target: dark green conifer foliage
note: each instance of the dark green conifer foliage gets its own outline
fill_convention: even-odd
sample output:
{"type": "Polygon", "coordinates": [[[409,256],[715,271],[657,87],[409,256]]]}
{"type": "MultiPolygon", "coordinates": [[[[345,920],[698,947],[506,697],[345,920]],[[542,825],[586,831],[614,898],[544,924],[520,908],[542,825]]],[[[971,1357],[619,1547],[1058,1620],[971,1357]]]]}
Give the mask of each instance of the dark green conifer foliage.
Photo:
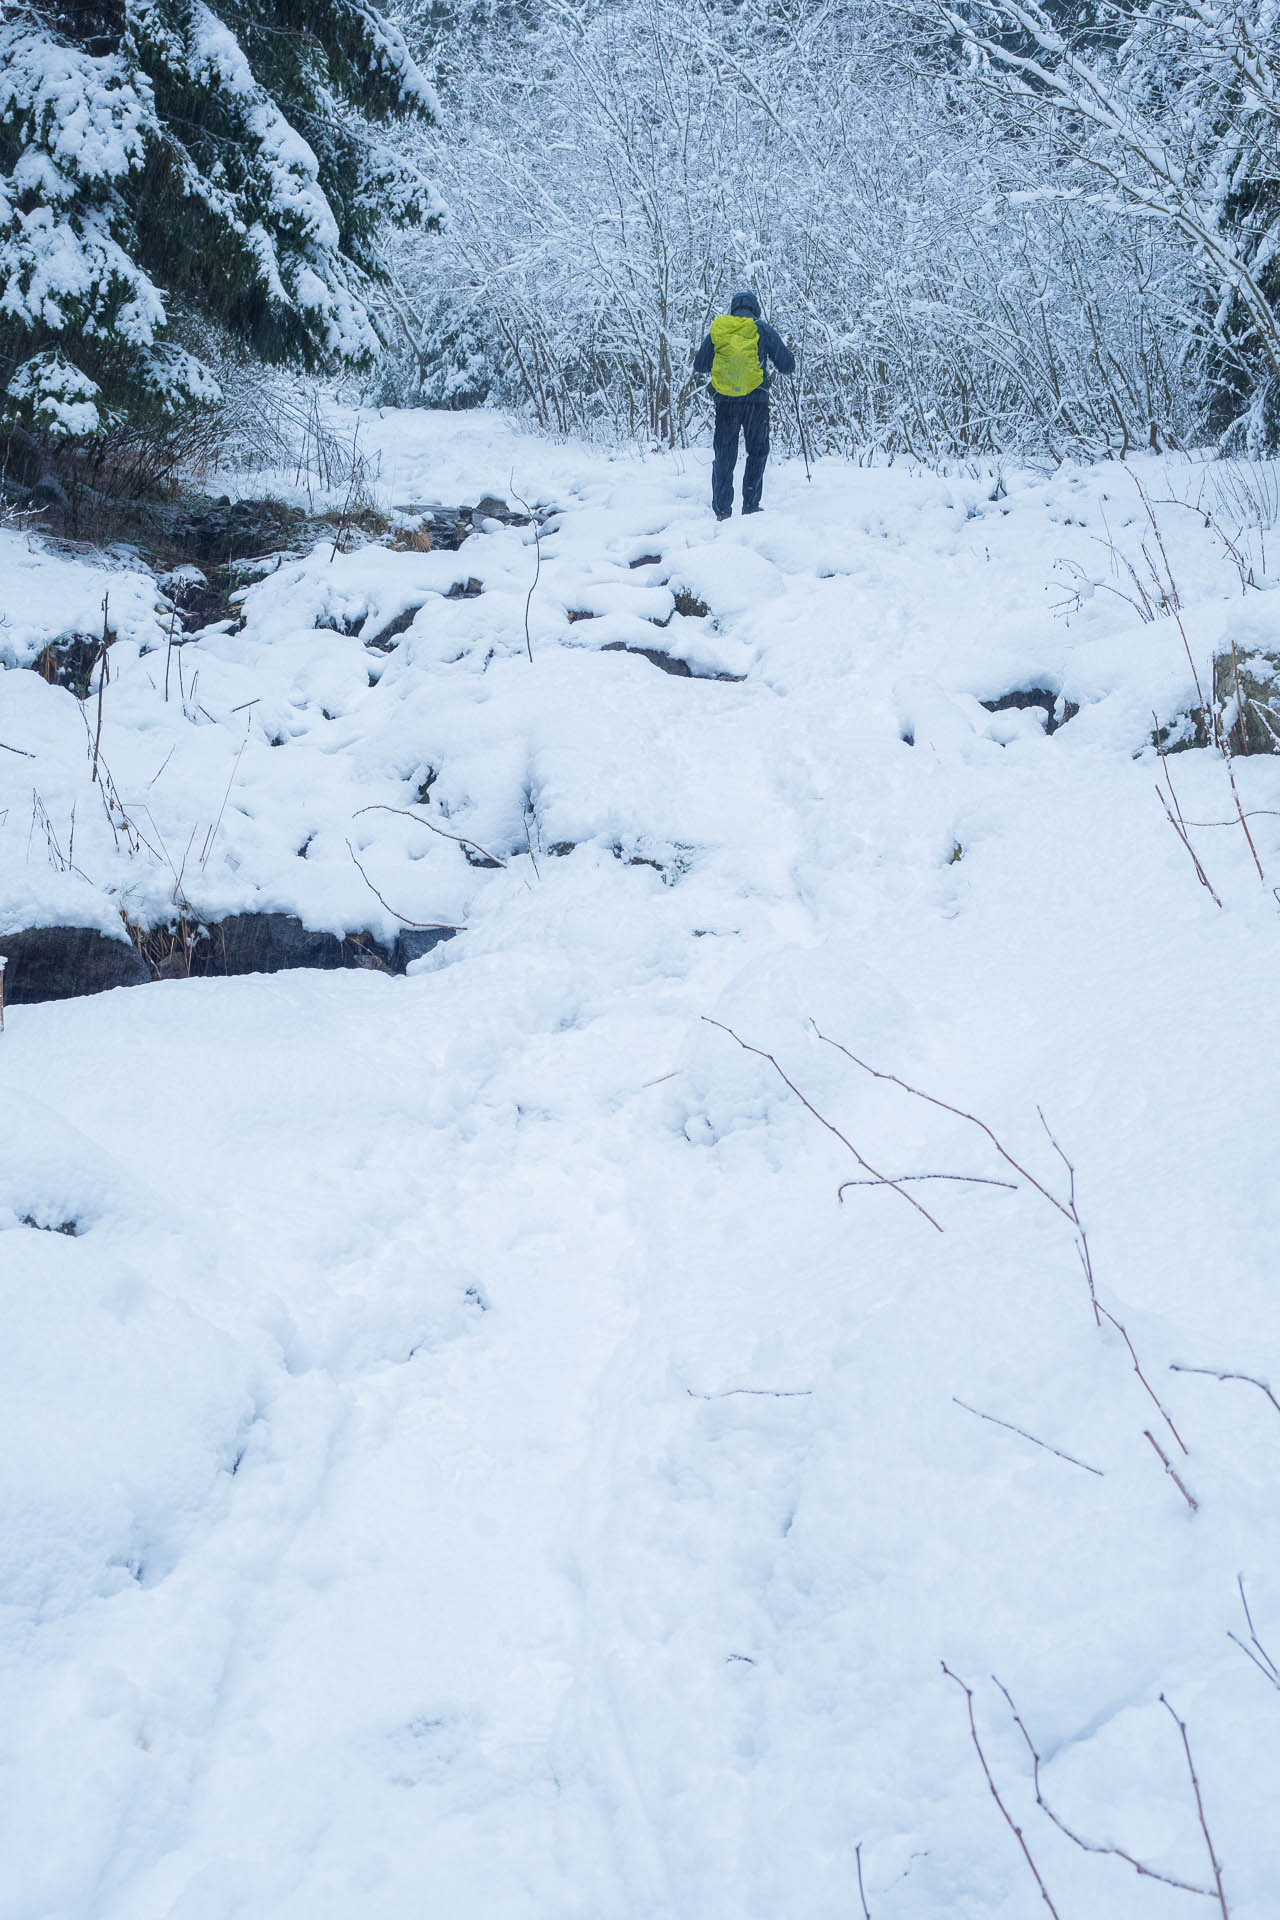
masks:
{"type": "Polygon", "coordinates": [[[217,392],[207,368],[172,341],[173,322],[184,317],[211,322],[263,358],[315,369],[368,362],[379,346],[371,296],[382,273],[378,240],[388,223],[434,223],[439,212],[429,185],[380,138],[378,123],[410,115],[431,120],[434,100],[399,31],[368,0],[50,0],[21,8],[0,24],[0,413],[73,437],[98,431],[117,419],[174,410],[217,392]]]}

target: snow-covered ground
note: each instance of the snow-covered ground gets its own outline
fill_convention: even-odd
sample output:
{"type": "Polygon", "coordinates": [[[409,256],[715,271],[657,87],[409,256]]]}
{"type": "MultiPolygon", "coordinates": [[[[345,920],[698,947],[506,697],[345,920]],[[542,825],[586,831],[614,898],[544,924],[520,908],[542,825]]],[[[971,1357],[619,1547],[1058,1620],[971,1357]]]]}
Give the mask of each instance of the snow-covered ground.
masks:
{"type": "MultiPolygon", "coordinates": [[[[904,1920],[1169,1920],[1197,1912],[1270,1920],[1280,1879],[1280,1693],[1229,1634],[1280,1653],[1280,1406],[1275,1158],[1280,760],[1235,762],[1266,885],[1237,824],[1190,829],[1219,907],[1164,815],[1151,727],[1188,710],[1215,647],[1280,643],[1280,601],[1242,588],[1214,532],[1184,506],[1156,509],[1183,614],[1144,622],[1121,596],[1163,561],[1127,468],[996,475],[775,464],[761,518],[715,525],[704,456],[622,458],[525,439],[491,416],[386,415],[364,421],[388,503],[524,497],[555,508],[536,555],[531,530],[494,526],[452,553],[317,550],[251,588],[239,632],[208,632],[169,660],[153,582],[123,560],[109,572],[0,534],[0,930],[266,907],[388,940],[404,919],[465,929],[411,969],[178,981],[9,1012],[1,1043],[0,1268],[6,1334],[0,1348],[0,1915],[28,1920],[859,1920],[904,1920]],[[21,668],[55,632],[94,631],[104,590],[118,619],[98,752],[140,845],[107,816],[79,701],[21,668]],[[1033,685],[1080,707],[1062,726],[978,702],[1033,685]],[[873,1078],[818,1032],[995,1131],[873,1078]],[[1093,1312],[1065,1161],[1069,1158],[1101,1312],[1093,1312]],[[385,653],[365,645],[412,606],[422,609],[385,653]],[[687,660],[679,678],[616,643],[687,660]],[[970,1176],[844,1190],[876,1176],[970,1176]]],[[[1195,749],[1169,762],[1187,822],[1227,822],[1234,806],[1224,761],[1195,749]]],[[[1197,496],[1203,471],[1150,459],[1137,469],[1149,498],[1197,496]]]]}

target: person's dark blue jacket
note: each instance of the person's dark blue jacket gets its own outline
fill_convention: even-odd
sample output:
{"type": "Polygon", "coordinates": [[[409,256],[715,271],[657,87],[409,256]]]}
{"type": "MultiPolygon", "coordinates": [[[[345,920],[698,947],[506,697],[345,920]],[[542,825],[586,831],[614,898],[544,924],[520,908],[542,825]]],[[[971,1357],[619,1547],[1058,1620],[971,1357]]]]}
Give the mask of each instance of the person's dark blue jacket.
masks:
{"type": "MultiPolygon", "coordinates": [[[[742,398],[745,403],[767,401],[770,387],[769,363],[785,376],[791,374],[795,367],[795,357],[774,329],[761,319],[760,304],[753,292],[745,291],[735,295],[729,309],[731,316],[749,315],[756,320],[759,338],[759,352],[763,377],[761,386],[742,398]]],[[[699,349],[694,362],[694,373],[701,376],[710,376],[714,357],[713,344],[709,333],[699,349]]]]}

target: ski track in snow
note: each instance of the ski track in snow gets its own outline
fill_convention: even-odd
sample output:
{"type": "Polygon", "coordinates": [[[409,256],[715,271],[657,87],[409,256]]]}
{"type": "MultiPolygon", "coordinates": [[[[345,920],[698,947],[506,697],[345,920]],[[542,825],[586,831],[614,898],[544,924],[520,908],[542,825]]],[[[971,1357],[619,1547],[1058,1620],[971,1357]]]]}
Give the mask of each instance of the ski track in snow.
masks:
{"type": "MultiPolygon", "coordinates": [[[[1256,1387],[1170,1372],[1172,1361],[1280,1379],[1275,1279],[1276,904],[1235,829],[1197,834],[1219,911],[1159,810],[1150,728],[1191,704],[1191,671],[1174,623],[1136,621],[1097,535],[1140,555],[1142,504],[1120,467],[994,478],[774,462],[760,519],[715,527],[704,455],[626,459],[529,440],[490,415],[365,417],[386,499],[454,502],[513,491],[555,507],[524,645],[532,534],[495,526],[450,555],[318,549],[250,589],[241,632],[209,632],[182,647],[182,696],[163,700],[164,625],[145,579],[122,562],[102,750],[126,806],[147,806],[155,854],[120,852],[90,782],[79,702],[24,671],[0,674],[0,774],[0,927],[163,915],[178,865],[194,912],[278,907],[331,930],[395,934],[345,846],[403,916],[467,928],[400,979],[369,971],[181,981],[10,1011],[1,1044],[0,1275],[8,1336],[0,1353],[0,1916],[18,1920],[841,1920],[858,1913],[857,1844],[873,1920],[1021,1920],[1045,1906],[985,1783],[948,1665],[972,1687],[983,1750],[1063,1920],[1166,1920],[1217,1906],[1071,1843],[1034,1806],[1028,1752],[990,1676],[1006,1684],[1041,1753],[1044,1795],[1077,1833],[1202,1887],[1212,1874],[1167,1696],[1187,1724],[1233,1920],[1275,1912],[1278,1694],[1237,1649],[1242,1574],[1260,1639],[1280,1659],[1279,1416],[1256,1387]],[[813,1022],[861,1057],[987,1121],[1037,1181],[1067,1192],[1037,1105],[1073,1162],[1098,1288],[1190,1451],[1183,1455],[1113,1328],[1095,1324],[1070,1225],[965,1122],[869,1078],[815,1035],[813,1022]],[[878,1170],[1017,1180],[835,1191],[862,1171],[773,1073],[703,1014],[767,1051],[878,1170]],[[986,712],[978,700],[1047,684],[1081,707],[1051,738],[1034,712],[986,712]],[[76,873],[56,871],[30,826],[33,788],[60,833],[76,803],[76,873]],[[1063,557],[1100,583],[1068,623],[1051,612],[1063,557]],[[404,807],[506,861],[486,869],[409,819],[361,807],[404,807]],[[688,659],[695,678],[670,676],[616,643],[688,659]],[[1199,1504],[1194,1515],[1143,1435],[1149,1427],[1199,1504]],[[387,655],[364,644],[420,604],[387,655]],[[1033,1433],[1093,1474],[954,1403],[1033,1433]],[[681,590],[712,612],[672,615],[681,590]]],[[[0,533],[5,658],[16,666],[101,603],[101,572],[0,533]]],[[[1241,595],[1210,534],[1188,513],[1167,535],[1201,675],[1215,645],[1280,643],[1270,594],[1241,595]]],[[[1192,750],[1171,763],[1188,819],[1228,817],[1222,761],[1192,750]]],[[[1236,762],[1245,806],[1280,809],[1277,761],[1236,762]]],[[[1280,879],[1280,819],[1252,824],[1268,878],[1280,879]]],[[[1193,487],[1189,465],[1148,461],[1145,479],[1193,487]]]]}

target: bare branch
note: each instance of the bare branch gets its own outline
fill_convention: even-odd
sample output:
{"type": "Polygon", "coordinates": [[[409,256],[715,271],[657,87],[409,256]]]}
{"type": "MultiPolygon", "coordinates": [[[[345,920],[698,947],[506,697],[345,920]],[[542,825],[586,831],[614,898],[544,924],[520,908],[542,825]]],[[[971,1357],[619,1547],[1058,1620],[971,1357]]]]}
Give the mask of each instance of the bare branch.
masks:
{"type": "Polygon", "coordinates": [[[1101,1307],[1100,1312],[1120,1334],[1130,1354],[1135,1373],[1165,1422],[1184,1455],[1190,1454],[1171,1418],[1143,1373],[1131,1340],[1125,1328],[1107,1308],[1101,1307]]]}
{"type": "Polygon", "coordinates": [[[386,811],[409,819],[438,835],[454,841],[465,848],[469,847],[496,866],[505,868],[507,862],[489,851],[470,838],[452,833],[402,808],[393,807],[384,803],[373,803],[356,811],[354,818],[370,811],[386,811]]]}
{"type": "Polygon", "coordinates": [[[943,1673],[961,1688],[966,1697],[971,1738],[992,1796],[1003,1818],[1016,1839],[1038,1887],[1044,1903],[1056,1920],[1060,1919],[1022,1833],[1003,1802],[997,1789],[978,1737],[973,1707],[973,1690],[950,1669],[944,1660],[941,1664],[943,1673]]]}
{"type": "Polygon", "coordinates": [[[388,912],[405,925],[419,930],[457,932],[466,931],[465,926],[453,925],[446,923],[423,923],[417,922],[398,912],[385,898],[370,879],[348,838],[346,845],[352,860],[366,885],[388,912]]]}
{"type": "Polygon", "coordinates": [[[1280,1691],[1280,1669],[1258,1638],[1248,1604],[1242,1575],[1238,1575],[1238,1588],[1249,1632],[1250,1645],[1246,1645],[1234,1632],[1228,1631],[1228,1638],[1233,1641],[1258,1668],[1273,1687],[1280,1691]]]}
{"type": "Polygon", "coordinates": [[[1215,1898],[1213,1889],[1199,1886],[1164,1873],[1139,1860],[1123,1848],[1086,1840],[1065,1822],[1044,1798],[1040,1780],[1041,1757],[1033,1742],[1008,1689],[994,1674],[993,1682],[1005,1698],[1015,1725],[1019,1730],[1032,1758],[1034,1790],[1037,1805],[1056,1828],[1084,1852],[1115,1857],[1130,1865],[1138,1875],[1202,1897],[1215,1898]]]}
{"type": "Polygon", "coordinates": [[[855,1847],[855,1858],[859,1896],[862,1909],[863,1920],[872,1920],[867,1904],[863,1881],[861,1857],[862,1844],[860,1840],[855,1847]]]}
{"type": "Polygon", "coordinates": [[[986,1135],[1005,1162],[1066,1217],[1071,1218],[1068,1208],[1043,1186],[1025,1167],[1018,1163],[986,1123],[974,1115],[909,1084],[895,1074],[875,1069],[840,1042],[822,1032],[814,1022],[814,1031],[819,1040],[833,1047],[874,1079],[889,1081],[909,1094],[974,1125],[986,1135]]]}
{"type": "Polygon", "coordinates": [[[992,1178],[944,1173],[920,1173],[893,1177],[865,1178],[853,1178],[841,1183],[837,1190],[837,1197],[842,1198],[844,1191],[851,1187],[890,1185],[894,1186],[916,1182],[941,1181],[968,1184],[979,1184],[1017,1191],[1016,1183],[992,1178]]]}
{"type": "Polygon", "coordinates": [[[533,597],[539,582],[541,567],[541,530],[532,508],[514,488],[514,471],[509,478],[509,486],[514,498],[525,510],[533,527],[536,558],[534,577],[529,589],[524,610],[524,630],[529,661],[533,661],[530,630],[530,610],[533,597]]]}
{"type": "Polygon", "coordinates": [[[1021,1427],[976,1409],[953,1395],[954,1404],[983,1420],[1017,1434],[1058,1457],[1098,1477],[1105,1477],[1103,1471],[1087,1464],[1041,1440],[1021,1427]]]}
{"type": "Polygon", "coordinates": [[[1169,1712],[1179,1730],[1195,1797],[1199,1822],[1214,1876],[1216,1897],[1224,1920],[1230,1920],[1223,1887],[1221,1870],[1208,1828],[1200,1785],[1191,1752],[1187,1727],[1185,1723],[1178,1715],[1164,1694],[1160,1694],[1160,1700],[1169,1712]]]}
{"type": "Polygon", "coordinates": [[[897,1183],[882,1175],[865,1159],[842,1132],[819,1112],[783,1070],[773,1055],[744,1041],[733,1029],[705,1014],[702,1020],[727,1034],[745,1051],[768,1062],[789,1089],[813,1117],[842,1144],[873,1179],[875,1183],[888,1185],[940,1232],[944,1231],[939,1222],[897,1183]]]}
{"type": "Polygon", "coordinates": [[[1149,1429],[1144,1429],[1144,1434],[1162,1462],[1166,1472],[1172,1479],[1193,1513],[1199,1510],[1199,1504],[1173,1467],[1171,1461],[1149,1429]]]}
{"type": "Polygon", "coordinates": [[[1277,1412],[1280,1413],[1280,1404],[1270,1386],[1261,1379],[1238,1372],[1220,1371],[1209,1368],[1188,1366],[1178,1363],[1170,1363],[1170,1370],[1179,1372],[1203,1375],[1222,1381],[1237,1381],[1255,1385],[1263,1392],[1277,1412]]]}

